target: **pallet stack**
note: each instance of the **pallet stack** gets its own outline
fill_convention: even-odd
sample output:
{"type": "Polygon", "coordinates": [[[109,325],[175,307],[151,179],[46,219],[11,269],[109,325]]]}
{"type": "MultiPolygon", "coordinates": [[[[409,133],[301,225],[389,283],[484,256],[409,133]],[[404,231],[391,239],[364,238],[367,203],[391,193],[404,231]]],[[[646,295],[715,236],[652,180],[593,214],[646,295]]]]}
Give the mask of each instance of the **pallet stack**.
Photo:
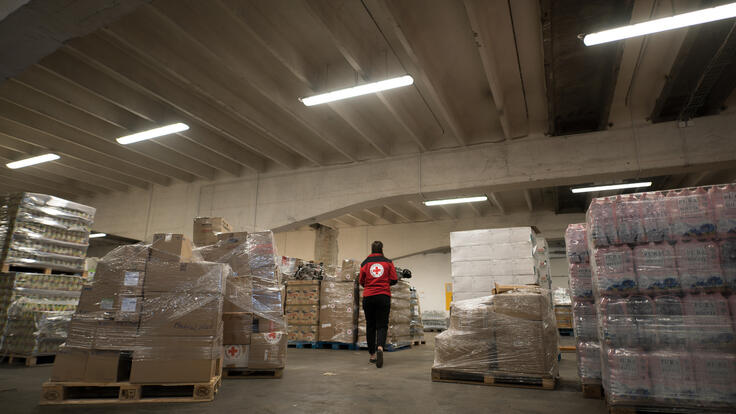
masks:
{"type": "Polygon", "coordinates": [[[557,323],[557,327],[561,335],[572,336],[573,334],[571,299],[568,288],[558,287],[552,291],[552,295],[555,315],[557,323]]]}
{"type": "Polygon", "coordinates": [[[412,343],[416,345],[423,344],[425,343],[424,334],[424,327],[421,314],[421,309],[418,292],[412,287],[410,290],[411,293],[410,304],[411,319],[410,324],[410,332],[412,339],[412,343]]]}
{"type": "Polygon", "coordinates": [[[43,194],[27,193],[16,193],[0,196],[0,261],[4,273],[0,273],[0,354],[11,362],[23,362],[27,366],[52,362],[60,344],[65,341],[69,323],[79,301],[79,296],[84,282],[83,273],[89,233],[96,209],[87,206],[43,194]]]}
{"type": "Polygon", "coordinates": [[[286,287],[286,318],[288,325],[288,339],[291,343],[304,342],[319,342],[320,289],[321,280],[288,280],[286,287]]]}
{"type": "MultiPolygon", "coordinates": [[[[411,322],[412,318],[411,303],[411,285],[404,280],[400,280],[397,284],[391,287],[391,304],[387,337],[386,350],[391,351],[406,348],[411,346],[413,342],[411,331],[411,322]]],[[[360,291],[360,309],[358,325],[358,346],[367,348],[365,317],[362,307],[362,294],[363,290],[361,286],[360,291]]]]}
{"type": "Polygon", "coordinates": [[[583,395],[587,398],[602,398],[603,394],[602,387],[600,346],[597,325],[597,315],[593,292],[585,223],[568,225],[565,233],[566,253],[568,261],[570,293],[571,292],[574,331],[576,342],[577,364],[578,375],[581,381],[583,395]]]}
{"type": "Polygon", "coordinates": [[[485,297],[453,302],[451,306],[449,329],[435,337],[435,359],[432,371],[433,381],[466,382],[490,385],[500,385],[547,389],[553,389],[558,377],[558,337],[555,320],[549,301],[549,291],[539,288],[520,289],[485,297]]]}
{"type": "Polygon", "coordinates": [[[700,412],[711,410],[733,411],[736,407],[736,337],[734,330],[736,269],[736,184],[723,186],[701,187],[665,192],[651,192],[593,199],[587,214],[587,233],[592,271],[592,284],[597,306],[603,367],[603,384],[612,412],[627,410],[688,410],[700,412]]]}
{"type": "MultiPolygon", "coordinates": [[[[243,232],[233,233],[218,232],[215,237],[217,243],[195,249],[194,253],[207,261],[228,264],[233,271],[226,280],[223,314],[224,378],[252,378],[257,377],[280,378],[285,365],[287,335],[286,322],[284,317],[279,268],[275,260],[275,246],[272,232],[248,233],[243,232]]],[[[213,240],[205,232],[201,232],[205,240],[213,240]]],[[[201,221],[209,218],[197,218],[201,221]]]]}
{"type": "Polygon", "coordinates": [[[319,342],[325,342],[347,344],[355,344],[357,337],[357,317],[358,313],[357,298],[357,277],[358,268],[353,260],[343,260],[340,267],[327,267],[324,272],[320,290],[319,331],[319,342]]]}
{"type": "Polygon", "coordinates": [[[72,320],[68,338],[57,358],[50,382],[43,384],[42,404],[104,403],[190,401],[209,401],[213,399],[221,379],[223,326],[222,315],[226,279],[232,273],[229,265],[202,261],[193,254],[191,242],[180,234],[156,234],[152,245],[120,246],[99,261],[94,282],[83,288],[79,306],[72,320]]]}

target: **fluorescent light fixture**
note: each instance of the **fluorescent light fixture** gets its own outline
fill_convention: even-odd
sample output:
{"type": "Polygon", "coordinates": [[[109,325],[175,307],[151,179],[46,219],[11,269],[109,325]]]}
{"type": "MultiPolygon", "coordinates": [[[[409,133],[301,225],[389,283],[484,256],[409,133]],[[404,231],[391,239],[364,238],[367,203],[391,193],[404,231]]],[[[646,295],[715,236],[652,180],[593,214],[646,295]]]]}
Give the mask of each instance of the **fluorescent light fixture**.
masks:
{"type": "Polygon", "coordinates": [[[365,84],[353,87],[304,98],[299,99],[305,106],[312,106],[325,103],[354,97],[396,88],[404,86],[412,85],[414,81],[411,76],[407,75],[372,83],[365,84]]]}
{"type": "Polygon", "coordinates": [[[107,236],[107,234],[105,233],[92,233],[87,237],[92,238],[102,238],[107,236]]]}
{"type": "Polygon", "coordinates": [[[603,31],[586,35],[583,40],[585,46],[590,46],[645,35],[670,30],[701,24],[736,17],[736,3],[732,3],[720,6],[653,20],[636,24],[603,31]]]}
{"type": "Polygon", "coordinates": [[[628,183],[611,185],[588,187],[578,188],[572,188],[572,193],[581,193],[588,192],[605,191],[623,189],[639,188],[646,187],[650,187],[652,184],[651,180],[648,182],[628,183]]]}
{"type": "Polygon", "coordinates": [[[11,169],[16,169],[38,164],[51,161],[56,160],[60,158],[57,154],[50,153],[30,158],[13,162],[7,163],[6,166],[11,169]]]}
{"type": "Polygon", "coordinates": [[[466,203],[479,202],[488,200],[488,197],[484,195],[485,196],[479,196],[459,198],[427,201],[423,202],[424,205],[429,206],[433,206],[453,204],[466,203]]]}
{"type": "Polygon", "coordinates": [[[187,130],[189,129],[189,125],[182,123],[177,123],[169,125],[145,131],[130,135],[117,138],[118,143],[125,145],[162,136],[187,130]]]}

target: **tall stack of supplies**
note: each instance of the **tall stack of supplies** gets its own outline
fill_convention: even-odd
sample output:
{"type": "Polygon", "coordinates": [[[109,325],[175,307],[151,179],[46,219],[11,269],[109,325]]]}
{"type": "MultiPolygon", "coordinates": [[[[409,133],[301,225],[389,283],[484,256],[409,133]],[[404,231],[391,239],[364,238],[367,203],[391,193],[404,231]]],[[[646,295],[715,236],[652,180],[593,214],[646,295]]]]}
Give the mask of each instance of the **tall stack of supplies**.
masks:
{"type": "Polygon", "coordinates": [[[291,342],[315,342],[319,341],[320,299],[320,280],[288,280],[286,288],[286,318],[288,325],[288,340],[291,342]]]}
{"type": "Polygon", "coordinates": [[[734,290],[736,283],[736,185],[729,185],[624,195],[593,199],[587,214],[587,233],[592,271],[592,284],[598,313],[603,369],[603,383],[609,405],[618,406],[654,407],[665,409],[698,409],[715,408],[733,411],[736,407],[736,339],[734,332],[734,290]]]}
{"type": "Polygon", "coordinates": [[[597,316],[592,284],[592,276],[590,267],[586,234],[586,225],[582,223],[568,225],[565,233],[566,253],[568,262],[570,294],[572,301],[572,309],[574,333],[576,341],[577,362],[578,374],[582,384],[584,395],[589,397],[600,398],[601,394],[601,374],[600,345],[597,327],[597,316]]]}
{"type": "MultiPolygon", "coordinates": [[[[391,300],[387,338],[387,346],[390,348],[403,348],[412,344],[411,325],[412,316],[411,303],[411,286],[406,280],[399,280],[396,285],[391,286],[391,300]]],[[[360,311],[358,325],[358,345],[362,347],[367,347],[365,317],[362,306],[362,294],[363,290],[361,286],[360,291],[360,311]]]]}

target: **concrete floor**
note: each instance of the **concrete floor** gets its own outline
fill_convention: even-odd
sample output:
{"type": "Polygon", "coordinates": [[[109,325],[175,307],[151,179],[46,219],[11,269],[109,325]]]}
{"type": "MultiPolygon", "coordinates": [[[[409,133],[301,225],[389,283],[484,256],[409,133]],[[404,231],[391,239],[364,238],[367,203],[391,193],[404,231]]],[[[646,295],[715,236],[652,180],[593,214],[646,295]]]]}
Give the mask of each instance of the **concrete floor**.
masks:
{"type": "MultiPolygon", "coordinates": [[[[288,349],[288,362],[282,380],[225,380],[214,402],[194,404],[138,404],[122,406],[38,406],[42,382],[48,378],[51,368],[32,368],[0,366],[0,389],[13,388],[0,393],[0,413],[153,413],[166,412],[189,413],[233,413],[247,411],[258,413],[416,413],[473,413],[480,412],[513,413],[606,413],[603,400],[584,399],[579,391],[574,353],[564,353],[560,366],[561,381],[556,390],[552,391],[431,382],[430,371],[433,361],[432,337],[428,335],[428,343],[411,349],[386,354],[386,365],[380,370],[369,364],[367,352],[297,349],[288,349]]],[[[562,338],[561,344],[570,344],[570,338],[562,338]]]]}

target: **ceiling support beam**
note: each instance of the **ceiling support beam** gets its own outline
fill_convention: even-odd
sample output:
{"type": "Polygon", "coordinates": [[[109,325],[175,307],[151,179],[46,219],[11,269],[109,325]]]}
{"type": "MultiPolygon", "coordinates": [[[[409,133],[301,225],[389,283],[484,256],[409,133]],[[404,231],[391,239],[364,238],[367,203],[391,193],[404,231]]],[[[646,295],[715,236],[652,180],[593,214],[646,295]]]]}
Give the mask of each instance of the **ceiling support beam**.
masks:
{"type": "Polygon", "coordinates": [[[491,200],[493,205],[502,213],[500,214],[506,214],[505,208],[499,199],[496,193],[491,191],[488,195],[489,199],[491,200]]]}
{"type": "Polygon", "coordinates": [[[416,214],[412,214],[405,209],[403,205],[384,205],[384,208],[391,213],[395,215],[400,219],[406,222],[412,222],[417,221],[416,214]]]}
{"type": "Polygon", "coordinates": [[[363,212],[352,212],[345,215],[349,217],[360,223],[371,226],[376,225],[376,221],[374,217],[363,212]]]}
{"type": "Polygon", "coordinates": [[[474,204],[476,203],[466,203],[474,213],[476,217],[482,217],[483,215],[479,207],[474,204]]]}
{"type": "Polygon", "coordinates": [[[531,193],[529,189],[524,189],[524,196],[529,212],[533,212],[533,206],[532,197],[531,193]]]}

